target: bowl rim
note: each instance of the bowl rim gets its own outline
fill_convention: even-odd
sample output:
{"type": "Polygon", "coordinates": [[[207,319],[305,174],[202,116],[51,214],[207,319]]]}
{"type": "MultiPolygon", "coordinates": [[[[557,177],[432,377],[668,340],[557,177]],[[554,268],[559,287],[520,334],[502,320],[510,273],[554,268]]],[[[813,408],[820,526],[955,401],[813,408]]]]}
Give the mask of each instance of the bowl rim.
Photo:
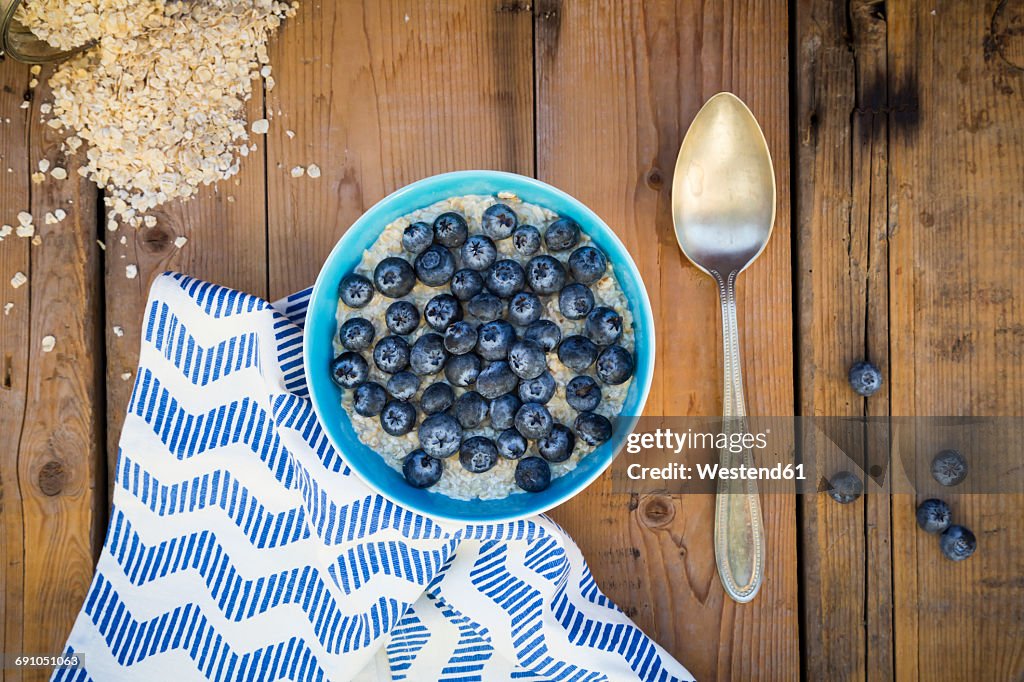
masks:
{"type": "MultiPolygon", "coordinates": [[[[530,187],[539,193],[551,195],[573,206],[574,210],[586,216],[586,222],[598,225],[628,259],[625,264],[636,280],[640,298],[638,311],[643,318],[644,333],[649,339],[648,350],[649,358],[644,376],[634,376],[632,381],[641,381],[635,415],[620,415],[629,421],[623,423],[628,433],[634,429],[645,408],[651,390],[657,354],[656,333],[652,306],[646,284],[631,254],[619,237],[599,215],[580,200],[564,191],[533,177],[502,171],[481,169],[455,171],[431,175],[405,185],[377,201],[348,226],[321,265],[309,297],[308,310],[313,311],[315,302],[325,295],[323,288],[336,286],[326,281],[328,266],[338,258],[350,234],[364,223],[372,220],[387,208],[411,195],[464,180],[490,180],[498,184],[502,182],[530,187]]],[[[423,509],[420,505],[396,498],[380,486],[355,463],[349,459],[329,428],[311,377],[315,368],[311,367],[312,333],[303,333],[303,365],[310,402],[328,441],[351,471],[374,492],[400,507],[437,520],[459,523],[508,523],[545,513],[573,498],[587,488],[609,468],[621,452],[624,442],[608,455],[604,464],[581,476],[570,489],[533,509],[517,512],[469,518],[423,509]]],[[[404,215],[426,206],[415,206],[408,209],[404,215]]],[[[390,221],[379,228],[382,232],[390,221]]],[[[529,201],[543,206],[543,202],[529,201]]]]}

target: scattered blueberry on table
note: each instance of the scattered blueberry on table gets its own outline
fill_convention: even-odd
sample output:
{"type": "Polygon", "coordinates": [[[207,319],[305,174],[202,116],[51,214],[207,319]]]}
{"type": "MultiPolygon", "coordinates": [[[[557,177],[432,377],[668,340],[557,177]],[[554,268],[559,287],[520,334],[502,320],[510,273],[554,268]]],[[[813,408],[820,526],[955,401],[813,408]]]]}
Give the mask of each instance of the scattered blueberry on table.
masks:
{"type": "Polygon", "coordinates": [[[940,452],[933,458],[930,469],[933,477],[941,485],[949,487],[958,485],[965,480],[968,472],[968,464],[963,455],[958,450],[948,449],[940,452]]]}
{"type": "Polygon", "coordinates": [[[952,516],[951,511],[947,503],[941,500],[932,498],[924,501],[919,505],[916,511],[916,519],[918,524],[921,529],[929,533],[936,534],[944,532],[950,525],[952,516]]]}
{"type": "Polygon", "coordinates": [[[881,388],[883,381],[881,371],[873,364],[867,361],[858,361],[849,369],[848,379],[851,386],[858,394],[865,397],[869,397],[875,393],[881,388]]]}
{"type": "Polygon", "coordinates": [[[972,531],[960,525],[951,525],[940,535],[940,548],[943,554],[952,561],[961,561],[966,559],[974,553],[977,547],[977,541],[972,531]]]}
{"type": "MultiPolygon", "coordinates": [[[[484,474],[503,460],[515,460],[515,485],[527,492],[546,490],[552,479],[551,463],[567,462],[581,444],[594,448],[611,439],[614,428],[609,418],[595,412],[602,403],[602,387],[626,383],[634,374],[634,358],[621,343],[624,327],[622,312],[600,303],[595,293],[610,270],[607,258],[599,248],[586,242],[577,223],[564,215],[542,228],[522,223],[509,205],[495,202],[483,211],[479,233],[472,234],[466,218],[457,211],[444,211],[431,222],[415,221],[402,228],[400,253],[393,249],[373,267],[372,278],[351,272],[339,282],[338,297],[346,307],[365,310],[379,293],[387,302],[386,312],[352,314],[338,329],[339,354],[331,361],[331,375],[338,387],[352,391],[352,411],[363,417],[377,419],[385,434],[413,439],[419,445],[402,459],[402,473],[411,486],[429,489],[445,475],[443,460],[458,454],[459,466],[474,474],[484,474]],[[547,407],[559,391],[565,392],[556,414],[568,407],[576,414],[562,424],[547,407]],[[564,385],[554,378],[554,367],[577,374],[564,385]],[[370,380],[370,362],[386,377],[370,380]],[[421,292],[420,284],[435,290],[425,303],[421,292]],[[575,321],[566,332],[556,320],[575,321]],[[478,432],[488,423],[491,431],[478,432]]],[[[853,483],[833,478],[833,494],[861,483],[854,477],[853,483]]],[[[381,302],[369,308],[379,312],[381,302]]]]}
{"type": "Polygon", "coordinates": [[[859,477],[852,473],[847,471],[840,471],[832,476],[829,482],[828,494],[835,501],[841,504],[850,504],[860,497],[864,490],[863,483],[859,477]]]}

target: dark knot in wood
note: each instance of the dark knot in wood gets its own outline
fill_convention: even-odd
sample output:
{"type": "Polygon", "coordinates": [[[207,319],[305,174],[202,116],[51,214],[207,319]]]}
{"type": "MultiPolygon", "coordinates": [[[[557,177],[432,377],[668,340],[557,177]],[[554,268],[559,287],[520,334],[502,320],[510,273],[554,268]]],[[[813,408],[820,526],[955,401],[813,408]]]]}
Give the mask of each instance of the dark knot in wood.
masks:
{"type": "Polygon", "coordinates": [[[675,512],[675,506],[671,497],[664,495],[653,495],[644,498],[641,502],[639,508],[639,517],[641,522],[649,528],[661,528],[671,523],[674,518],[675,512]]]}
{"type": "Polygon", "coordinates": [[[647,174],[645,179],[647,186],[653,190],[658,191],[663,187],[664,181],[661,171],[657,168],[652,168],[647,174]]]}
{"type": "Polygon", "coordinates": [[[65,485],[66,479],[66,471],[64,465],[59,461],[53,460],[45,464],[41,469],[38,475],[38,485],[43,494],[49,496],[55,496],[61,493],[65,485]]]}
{"type": "Polygon", "coordinates": [[[174,236],[162,226],[157,226],[152,228],[144,229],[140,237],[141,245],[144,251],[151,254],[159,254],[167,251],[171,246],[174,236]]]}

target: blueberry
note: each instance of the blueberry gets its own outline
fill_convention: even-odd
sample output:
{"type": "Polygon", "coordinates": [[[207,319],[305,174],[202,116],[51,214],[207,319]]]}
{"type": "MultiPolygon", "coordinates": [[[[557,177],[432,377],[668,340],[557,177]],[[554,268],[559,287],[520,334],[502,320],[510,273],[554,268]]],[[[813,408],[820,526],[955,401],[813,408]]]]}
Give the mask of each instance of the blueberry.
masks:
{"type": "Polygon", "coordinates": [[[529,259],[526,268],[526,278],[532,290],[539,295],[548,295],[556,293],[564,287],[566,280],[566,272],[562,263],[550,255],[542,255],[529,259]]]}
{"type": "Polygon", "coordinates": [[[439,381],[432,384],[425,389],[420,399],[420,406],[425,414],[431,415],[445,411],[451,407],[455,398],[453,389],[447,382],[439,381]]]}
{"type": "Polygon", "coordinates": [[[598,356],[598,347],[586,337],[579,335],[566,337],[558,346],[558,358],[566,366],[578,372],[582,372],[592,365],[598,356]]]}
{"type": "Polygon", "coordinates": [[[495,320],[481,325],[478,329],[477,351],[483,359],[493,361],[506,359],[510,349],[515,339],[515,331],[511,324],[503,320],[495,320]]]}
{"type": "Polygon", "coordinates": [[[437,413],[426,418],[419,427],[418,436],[420,445],[427,454],[433,457],[440,458],[449,457],[458,451],[462,438],[462,428],[454,418],[444,413],[437,413]]]}
{"type": "Polygon", "coordinates": [[[457,398],[452,409],[455,418],[464,429],[474,429],[478,427],[486,420],[489,410],[489,405],[486,399],[479,393],[475,391],[467,391],[457,398]]]}
{"type": "Polygon", "coordinates": [[[508,314],[512,323],[521,326],[526,326],[538,320],[543,312],[543,305],[540,300],[535,294],[527,292],[521,292],[514,295],[509,304],[508,314]]]}
{"type": "Polygon", "coordinates": [[[584,246],[573,251],[568,260],[569,270],[576,281],[585,284],[591,284],[602,278],[606,270],[607,262],[605,255],[598,249],[592,246],[584,246]]]}
{"type": "Polygon", "coordinates": [[[485,235],[475,234],[467,239],[461,248],[462,259],[465,266],[474,270],[485,270],[495,263],[497,256],[497,250],[493,241],[485,235]]]}
{"type": "Polygon", "coordinates": [[[458,300],[450,294],[439,294],[428,301],[424,308],[424,318],[433,329],[443,332],[453,323],[462,319],[462,309],[458,300]]]}
{"type": "Polygon", "coordinates": [[[580,231],[579,225],[575,221],[570,218],[560,218],[548,226],[545,232],[544,236],[547,247],[550,251],[564,251],[575,247],[579,241],[580,231]]]}
{"type": "Polygon", "coordinates": [[[590,289],[585,285],[578,283],[572,283],[563,288],[559,294],[558,304],[561,314],[568,319],[576,320],[585,318],[591,311],[594,305],[594,296],[590,289]]]}
{"type": "Polygon", "coordinates": [[[518,431],[513,428],[508,428],[500,433],[496,439],[496,443],[499,455],[507,459],[514,460],[521,458],[526,452],[528,445],[527,440],[518,431]]]}
{"type": "Polygon", "coordinates": [[[623,347],[617,345],[613,345],[602,350],[596,361],[596,372],[600,380],[607,384],[616,385],[624,383],[632,376],[634,368],[634,362],[632,354],[623,347]]]}
{"type": "Polygon", "coordinates": [[[384,431],[393,436],[400,436],[410,432],[416,424],[416,409],[411,403],[404,401],[388,401],[384,407],[380,415],[381,426],[384,431]]]}
{"type": "Polygon", "coordinates": [[[848,378],[851,386],[860,396],[869,397],[878,391],[882,385],[883,381],[882,375],[879,369],[871,363],[866,361],[859,361],[850,368],[848,378]]]}
{"type": "Polygon", "coordinates": [[[595,447],[605,442],[611,438],[613,430],[611,422],[605,416],[592,412],[582,412],[577,417],[574,423],[574,429],[577,436],[586,444],[595,447]]]}
{"type": "Polygon", "coordinates": [[[508,354],[508,363],[514,373],[522,379],[534,379],[540,376],[547,368],[545,353],[538,343],[523,339],[513,343],[508,354]]]}
{"type": "Polygon", "coordinates": [[[396,301],[389,306],[385,313],[385,322],[388,328],[393,334],[402,335],[407,335],[411,333],[419,326],[420,320],[420,314],[416,306],[407,301],[396,301]]]}
{"type": "Polygon", "coordinates": [[[956,450],[948,449],[938,453],[931,462],[931,472],[936,481],[945,486],[956,486],[966,478],[968,471],[967,462],[961,453],[956,450]]]}
{"type": "Polygon", "coordinates": [[[332,380],[341,388],[354,388],[367,379],[369,370],[368,364],[361,354],[349,350],[332,359],[330,367],[332,380]]]}
{"type": "Polygon", "coordinates": [[[446,380],[453,385],[460,387],[466,387],[472,384],[476,381],[481,369],[481,360],[479,356],[473,353],[453,356],[449,358],[444,368],[446,380]]]}
{"type": "Polygon", "coordinates": [[[537,403],[524,403],[516,413],[515,422],[515,427],[523,436],[533,439],[543,438],[551,432],[553,425],[553,420],[547,408],[537,403]]]}
{"type": "Polygon", "coordinates": [[[551,352],[557,348],[561,340],[562,335],[559,326],[551,320],[542,319],[531,323],[524,332],[524,338],[536,342],[546,352],[551,352]]]}
{"type": "Polygon", "coordinates": [[[419,254],[430,246],[433,242],[434,235],[432,227],[428,224],[424,222],[415,222],[406,227],[403,233],[402,239],[402,243],[405,250],[413,254],[419,254]]]}
{"type": "Polygon", "coordinates": [[[832,499],[841,504],[848,504],[854,502],[863,492],[863,483],[860,478],[854,474],[847,471],[841,471],[833,475],[829,483],[828,494],[832,499]]]}
{"type": "Polygon", "coordinates": [[[961,561],[966,559],[974,553],[977,547],[975,535],[968,528],[958,525],[951,525],[940,535],[940,547],[943,554],[952,561],[961,561]]]}
{"type": "Polygon", "coordinates": [[[600,346],[607,346],[613,344],[621,337],[623,329],[623,321],[621,316],[610,308],[603,306],[598,306],[588,314],[584,327],[586,336],[600,346]]]}
{"type": "Polygon", "coordinates": [[[531,256],[537,253],[541,246],[541,236],[539,230],[535,227],[531,225],[522,225],[515,229],[512,235],[512,244],[518,254],[525,256],[531,256]]]}
{"type": "Polygon", "coordinates": [[[369,304],[374,295],[374,290],[373,285],[367,277],[353,273],[344,277],[341,281],[338,288],[338,294],[342,301],[348,306],[352,308],[361,308],[369,304]]]}
{"type": "Polygon", "coordinates": [[[472,473],[482,473],[488,471],[496,465],[498,460],[498,451],[493,441],[489,438],[481,436],[474,436],[463,441],[459,453],[459,461],[464,468],[472,473]]]}
{"type": "Polygon", "coordinates": [[[416,257],[414,264],[415,272],[420,281],[429,286],[441,286],[449,281],[455,271],[455,259],[449,250],[443,246],[434,244],[416,257]]]}
{"type": "Polygon", "coordinates": [[[403,475],[409,484],[417,488],[426,488],[435,484],[441,477],[443,473],[443,464],[438,460],[430,456],[422,450],[418,449],[408,454],[403,461],[403,475]]]}
{"type": "Polygon", "coordinates": [[[549,464],[541,457],[531,456],[518,461],[515,473],[515,480],[518,487],[528,492],[541,492],[549,487],[551,480],[551,474],[549,464]]]}
{"type": "Polygon", "coordinates": [[[375,335],[375,330],[372,323],[363,318],[357,317],[353,317],[345,321],[342,325],[339,332],[339,339],[341,343],[347,350],[358,351],[365,350],[370,347],[375,335]]]}
{"type": "Polygon", "coordinates": [[[483,232],[494,239],[505,239],[513,233],[518,223],[518,218],[510,207],[502,203],[496,203],[486,208],[481,219],[481,227],[483,232]]]}
{"type": "Polygon", "coordinates": [[[413,373],[408,371],[401,371],[391,376],[387,383],[387,391],[394,399],[406,401],[411,399],[419,389],[420,385],[420,377],[413,373]]]}
{"type": "Polygon", "coordinates": [[[519,383],[518,390],[518,397],[523,402],[532,402],[542,404],[548,403],[554,395],[556,388],[556,382],[550,372],[545,371],[537,377],[529,380],[524,380],[519,383]]]}
{"type": "Polygon", "coordinates": [[[444,346],[447,351],[455,355],[461,355],[470,352],[476,345],[478,338],[477,328],[469,322],[461,321],[457,321],[450,325],[445,332],[444,339],[444,346]]]}
{"type": "Polygon", "coordinates": [[[435,240],[440,244],[449,248],[455,248],[460,246],[465,242],[468,235],[468,226],[464,217],[456,212],[444,212],[434,220],[433,227],[435,240]]]}
{"type": "Polygon", "coordinates": [[[465,268],[455,272],[451,279],[450,288],[452,294],[461,301],[468,301],[483,291],[484,284],[482,275],[475,270],[465,268]]]}
{"type": "Polygon", "coordinates": [[[479,374],[476,383],[476,389],[484,398],[493,399],[515,390],[518,382],[517,377],[510,368],[509,363],[502,361],[494,361],[479,374]]]}
{"type": "Polygon", "coordinates": [[[419,337],[413,345],[409,357],[409,363],[414,373],[423,376],[435,374],[443,369],[448,358],[448,354],[445,349],[443,337],[435,333],[425,333],[419,337]]]}
{"type": "Polygon", "coordinates": [[[387,400],[387,392],[380,384],[373,382],[366,382],[357,386],[353,394],[353,407],[356,413],[365,417],[371,417],[379,415],[383,409],[387,400]]]}
{"type": "Polygon", "coordinates": [[[487,272],[484,279],[486,288],[492,293],[501,298],[508,298],[524,288],[526,279],[524,270],[518,262],[508,259],[504,259],[495,263],[487,272]]]}
{"type": "Polygon", "coordinates": [[[466,306],[469,313],[476,318],[484,322],[489,322],[500,319],[503,313],[504,303],[498,297],[484,291],[470,299],[466,306]]]}
{"type": "Polygon", "coordinates": [[[416,284],[416,276],[412,266],[405,259],[398,257],[389,257],[380,261],[374,269],[374,283],[382,295],[391,298],[399,298],[408,294],[416,284]]]}
{"type": "Polygon", "coordinates": [[[489,412],[492,427],[497,430],[509,429],[513,428],[514,424],[515,413],[521,405],[520,399],[514,393],[508,393],[491,400],[489,412]]]}
{"type": "Polygon", "coordinates": [[[373,352],[373,356],[375,363],[380,370],[387,373],[395,373],[402,370],[408,365],[410,356],[410,346],[402,337],[392,335],[383,338],[377,342],[373,352]]]}
{"type": "Polygon", "coordinates": [[[951,511],[948,505],[944,501],[932,498],[924,501],[917,507],[916,513],[916,517],[919,527],[929,533],[938,534],[946,530],[951,525],[951,511]]]}
{"type": "Polygon", "coordinates": [[[579,375],[569,381],[565,390],[567,403],[579,412],[586,412],[594,410],[601,402],[602,393],[599,385],[592,377],[585,375],[579,375]]]}
{"type": "Polygon", "coordinates": [[[559,423],[553,425],[551,432],[545,437],[538,440],[537,447],[539,454],[550,462],[561,462],[567,460],[571,455],[575,447],[576,437],[568,427],[559,423]]]}

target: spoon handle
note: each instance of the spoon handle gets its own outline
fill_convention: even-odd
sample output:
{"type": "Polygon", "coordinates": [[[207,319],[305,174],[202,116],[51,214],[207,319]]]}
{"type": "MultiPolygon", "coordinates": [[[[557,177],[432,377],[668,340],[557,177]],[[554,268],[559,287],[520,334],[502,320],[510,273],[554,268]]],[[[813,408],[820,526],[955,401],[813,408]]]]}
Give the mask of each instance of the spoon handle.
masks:
{"type": "MultiPolygon", "coordinates": [[[[718,572],[727,593],[737,602],[750,602],[760,588],[763,577],[764,557],[764,532],[756,480],[752,479],[719,479],[716,501],[715,524],[715,550],[718,572]]],[[[746,432],[746,418],[735,299],[735,281],[739,271],[733,271],[723,278],[719,272],[712,273],[718,284],[722,311],[724,355],[724,372],[723,431],[728,435],[746,432]]],[[[741,453],[732,453],[727,446],[719,451],[720,467],[755,466],[752,451],[745,447],[741,453]]]]}

